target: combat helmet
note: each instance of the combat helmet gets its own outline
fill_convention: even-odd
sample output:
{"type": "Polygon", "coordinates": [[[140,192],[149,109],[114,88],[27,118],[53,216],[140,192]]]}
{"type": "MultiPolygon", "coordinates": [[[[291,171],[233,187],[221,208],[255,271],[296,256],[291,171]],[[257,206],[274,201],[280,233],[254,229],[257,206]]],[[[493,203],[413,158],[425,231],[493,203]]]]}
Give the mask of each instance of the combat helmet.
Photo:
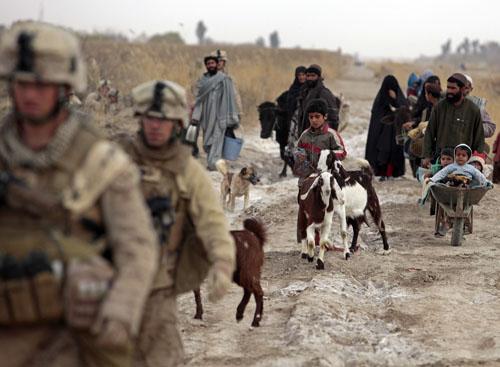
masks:
{"type": "Polygon", "coordinates": [[[107,79],[102,79],[99,81],[98,88],[99,89],[103,87],[107,87],[110,88],[111,86],[111,81],[107,79]]]}
{"type": "Polygon", "coordinates": [[[224,50],[217,49],[211,53],[211,56],[217,57],[217,59],[221,61],[226,61],[227,63],[227,52],[224,50]]]}
{"type": "Polygon", "coordinates": [[[132,96],[134,103],[134,109],[135,115],[142,116],[146,116],[176,120],[181,120],[183,129],[188,127],[188,116],[186,94],[184,88],[174,82],[163,80],[154,80],[142,84],[136,87],[132,91],[132,96]]]}
{"type": "Polygon", "coordinates": [[[9,30],[3,33],[0,42],[0,78],[33,81],[47,82],[67,85],[77,92],[84,92],[86,88],[86,71],[78,39],[70,32],[62,28],[47,23],[30,21],[16,22],[9,30]]]}

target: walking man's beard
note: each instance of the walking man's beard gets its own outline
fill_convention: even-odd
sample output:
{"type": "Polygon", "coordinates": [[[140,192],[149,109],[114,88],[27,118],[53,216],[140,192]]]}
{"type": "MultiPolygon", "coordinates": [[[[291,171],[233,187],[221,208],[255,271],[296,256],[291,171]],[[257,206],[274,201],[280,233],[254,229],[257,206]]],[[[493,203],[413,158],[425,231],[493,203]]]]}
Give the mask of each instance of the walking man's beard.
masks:
{"type": "Polygon", "coordinates": [[[447,99],[450,103],[454,103],[458,102],[461,98],[462,96],[462,92],[460,91],[455,94],[451,93],[447,93],[446,97],[447,99]]]}

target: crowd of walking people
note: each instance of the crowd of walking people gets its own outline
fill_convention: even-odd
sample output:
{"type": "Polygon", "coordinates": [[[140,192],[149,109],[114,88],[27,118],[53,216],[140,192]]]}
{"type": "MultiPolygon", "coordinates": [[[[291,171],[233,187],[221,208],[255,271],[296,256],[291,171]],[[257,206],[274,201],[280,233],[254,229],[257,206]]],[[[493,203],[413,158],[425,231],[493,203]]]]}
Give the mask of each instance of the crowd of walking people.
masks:
{"type": "MultiPolygon", "coordinates": [[[[0,338],[2,344],[0,359],[12,366],[40,365],[45,366],[174,366],[183,363],[183,349],[177,322],[177,295],[197,289],[206,278],[209,298],[216,301],[227,293],[240,260],[219,198],[215,195],[208,170],[215,170],[222,157],[225,136],[234,138],[244,112],[236,84],[227,71],[228,53],[219,49],[204,57],[205,72],[193,87],[194,103],[189,107],[185,88],[169,80],[149,80],[133,88],[129,102],[124,100],[111,81],[104,78],[82,103],[75,94],[86,91],[87,77],[79,41],[71,32],[47,23],[18,22],[2,35],[0,46],[0,76],[8,82],[12,107],[0,124],[0,338]],[[121,103],[131,105],[138,132],[111,143],[93,123],[93,112],[117,113],[121,103]],[[200,133],[207,167],[198,158],[198,137],[200,133]]],[[[492,185],[482,174],[488,149],[484,138],[494,134],[495,126],[487,112],[485,100],[471,95],[474,86],[471,77],[458,73],[450,75],[443,95],[439,77],[427,72],[425,79],[411,76],[406,97],[394,75],[385,77],[373,104],[365,155],[375,175],[384,180],[405,175],[405,157],[409,157],[415,172],[427,184],[445,179],[449,173],[460,173],[482,185],[492,185]],[[407,121],[386,116],[401,114],[405,108],[410,117],[407,121]],[[411,145],[412,136],[422,141],[420,153],[411,145]],[[434,172],[429,169],[437,159],[443,169],[434,172]]],[[[285,115],[288,158],[299,181],[299,193],[306,178],[317,173],[322,150],[329,150],[339,162],[349,154],[339,131],[342,100],[325,87],[321,65],[297,66],[292,84],[279,103],[285,115]]],[[[495,154],[494,183],[500,181],[500,144],[498,136],[491,150],[495,154]]],[[[262,247],[264,234],[258,239],[262,247]]]]}

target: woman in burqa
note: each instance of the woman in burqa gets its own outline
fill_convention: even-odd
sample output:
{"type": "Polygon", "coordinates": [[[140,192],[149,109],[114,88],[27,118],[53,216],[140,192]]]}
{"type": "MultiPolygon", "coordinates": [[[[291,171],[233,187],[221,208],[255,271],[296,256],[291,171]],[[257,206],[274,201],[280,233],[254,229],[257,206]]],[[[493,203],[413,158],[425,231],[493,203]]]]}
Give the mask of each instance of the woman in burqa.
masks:
{"type": "Polygon", "coordinates": [[[292,119],[294,113],[297,107],[297,99],[300,93],[300,88],[304,85],[306,78],[306,66],[298,66],[295,70],[295,78],[293,82],[289,88],[287,98],[287,104],[288,122],[292,119]]]}
{"type": "Polygon", "coordinates": [[[393,75],[389,75],[384,78],[380,89],[373,103],[366,146],[365,157],[369,162],[376,176],[380,176],[382,181],[389,177],[398,177],[404,175],[405,171],[405,161],[404,157],[403,146],[396,144],[396,137],[400,132],[394,124],[388,125],[381,122],[382,118],[392,112],[391,108],[397,108],[407,104],[406,99],[396,79],[393,75]]]}

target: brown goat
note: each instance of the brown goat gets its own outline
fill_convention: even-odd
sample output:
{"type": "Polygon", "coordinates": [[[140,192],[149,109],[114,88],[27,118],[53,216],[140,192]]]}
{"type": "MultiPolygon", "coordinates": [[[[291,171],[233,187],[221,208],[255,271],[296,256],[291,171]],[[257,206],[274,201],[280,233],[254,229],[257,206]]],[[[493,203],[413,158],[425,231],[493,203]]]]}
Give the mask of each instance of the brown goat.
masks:
{"type": "MultiPolygon", "coordinates": [[[[230,232],[235,241],[236,247],[236,269],[233,274],[233,281],[244,289],[244,294],[242,299],[237,308],[236,315],[236,319],[239,323],[243,318],[244,312],[252,294],[254,295],[256,306],[254,317],[251,325],[258,328],[263,312],[263,291],[260,284],[261,270],[264,260],[264,255],[263,246],[266,241],[266,232],[262,223],[253,217],[245,220],[243,224],[244,230],[234,230],[230,232]]],[[[200,288],[194,291],[196,306],[196,310],[195,319],[202,319],[203,311],[200,288]]]]}

